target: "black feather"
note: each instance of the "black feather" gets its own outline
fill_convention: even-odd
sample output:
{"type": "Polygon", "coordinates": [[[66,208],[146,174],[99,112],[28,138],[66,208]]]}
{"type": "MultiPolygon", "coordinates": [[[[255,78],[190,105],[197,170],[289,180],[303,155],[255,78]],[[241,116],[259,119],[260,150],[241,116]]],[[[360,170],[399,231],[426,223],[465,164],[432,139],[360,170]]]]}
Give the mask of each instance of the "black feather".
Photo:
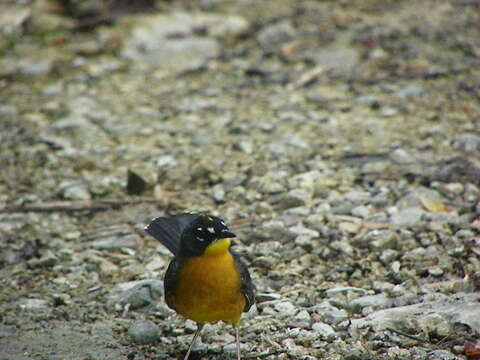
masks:
{"type": "Polygon", "coordinates": [[[194,214],[184,213],[171,218],[162,217],[158,217],[152,220],[149,225],[145,227],[145,231],[159,241],[175,255],[177,254],[180,246],[180,241],[183,231],[198,215],[194,214]]]}

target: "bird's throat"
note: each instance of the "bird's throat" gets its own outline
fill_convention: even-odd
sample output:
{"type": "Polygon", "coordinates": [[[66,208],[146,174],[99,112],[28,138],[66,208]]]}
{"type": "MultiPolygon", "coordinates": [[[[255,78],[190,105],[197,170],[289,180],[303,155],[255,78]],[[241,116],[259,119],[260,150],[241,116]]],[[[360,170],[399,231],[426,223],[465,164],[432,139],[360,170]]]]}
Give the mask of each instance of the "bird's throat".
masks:
{"type": "Polygon", "coordinates": [[[213,256],[218,255],[228,250],[228,249],[231,245],[231,239],[229,238],[222,238],[224,239],[220,239],[216,240],[209,245],[205,250],[204,255],[207,256],[213,256]]]}

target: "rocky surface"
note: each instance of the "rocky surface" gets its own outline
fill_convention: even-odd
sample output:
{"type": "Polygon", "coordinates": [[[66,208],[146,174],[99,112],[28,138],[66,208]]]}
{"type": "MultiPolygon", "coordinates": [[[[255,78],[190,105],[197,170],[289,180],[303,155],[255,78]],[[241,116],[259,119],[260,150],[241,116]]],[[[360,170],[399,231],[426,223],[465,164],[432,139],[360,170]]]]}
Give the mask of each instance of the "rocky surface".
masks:
{"type": "MultiPolygon", "coordinates": [[[[143,233],[143,226],[154,216],[188,210],[211,212],[224,218],[238,237],[235,246],[248,263],[258,292],[258,302],[244,318],[240,331],[244,358],[292,359],[465,359],[480,337],[480,27],[480,9],[475,1],[391,1],[333,2],[272,0],[258,1],[139,1],[134,8],[123,2],[2,1],[0,11],[0,359],[181,359],[195,330],[195,324],[179,317],[163,303],[162,277],[170,258],[167,250],[143,233]]],[[[207,325],[192,358],[226,359],[235,357],[234,332],[224,324],[207,325]]]]}

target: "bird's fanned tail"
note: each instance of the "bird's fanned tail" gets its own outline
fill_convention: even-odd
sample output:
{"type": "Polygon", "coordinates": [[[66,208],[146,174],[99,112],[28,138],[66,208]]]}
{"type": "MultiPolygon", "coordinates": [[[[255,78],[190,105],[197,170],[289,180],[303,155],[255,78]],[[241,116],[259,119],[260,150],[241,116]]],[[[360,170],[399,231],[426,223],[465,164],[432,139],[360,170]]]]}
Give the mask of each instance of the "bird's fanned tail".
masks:
{"type": "Polygon", "coordinates": [[[197,215],[188,213],[184,213],[171,218],[161,217],[155,218],[143,229],[149,234],[159,241],[175,255],[178,253],[181,237],[184,230],[197,215]]]}

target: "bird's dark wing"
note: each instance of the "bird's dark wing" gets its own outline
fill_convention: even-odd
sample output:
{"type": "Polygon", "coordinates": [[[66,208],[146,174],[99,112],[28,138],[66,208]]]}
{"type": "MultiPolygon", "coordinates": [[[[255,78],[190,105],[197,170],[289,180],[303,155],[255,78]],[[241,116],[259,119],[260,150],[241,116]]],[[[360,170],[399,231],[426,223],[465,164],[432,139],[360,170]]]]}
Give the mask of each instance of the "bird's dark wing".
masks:
{"type": "Polygon", "coordinates": [[[184,213],[170,218],[164,217],[156,217],[143,229],[149,234],[159,241],[173,253],[174,255],[177,254],[180,246],[180,240],[184,229],[199,215],[187,213],[184,213]]]}
{"type": "Polygon", "coordinates": [[[251,279],[249,271],[246,265],[242,261],[239,254],[230,249],[232,255],[236,266],[239,272],[240,276],[240,282],[241,290],[244,295],[246,299],[246,303],[243,311],[247,312],[254,303],[255,301],[255,287],[251,279]]]}
{"type": "Polygon", "coordinates": [[[177,284],[177,280],[181,265],[182,259],[174,258],[170,263],[165,274],[164,279],[164,286],[165,300],[168,306],[172,309],[176,310],[174,302],[172,296],[175,290],[177,284]]]}

